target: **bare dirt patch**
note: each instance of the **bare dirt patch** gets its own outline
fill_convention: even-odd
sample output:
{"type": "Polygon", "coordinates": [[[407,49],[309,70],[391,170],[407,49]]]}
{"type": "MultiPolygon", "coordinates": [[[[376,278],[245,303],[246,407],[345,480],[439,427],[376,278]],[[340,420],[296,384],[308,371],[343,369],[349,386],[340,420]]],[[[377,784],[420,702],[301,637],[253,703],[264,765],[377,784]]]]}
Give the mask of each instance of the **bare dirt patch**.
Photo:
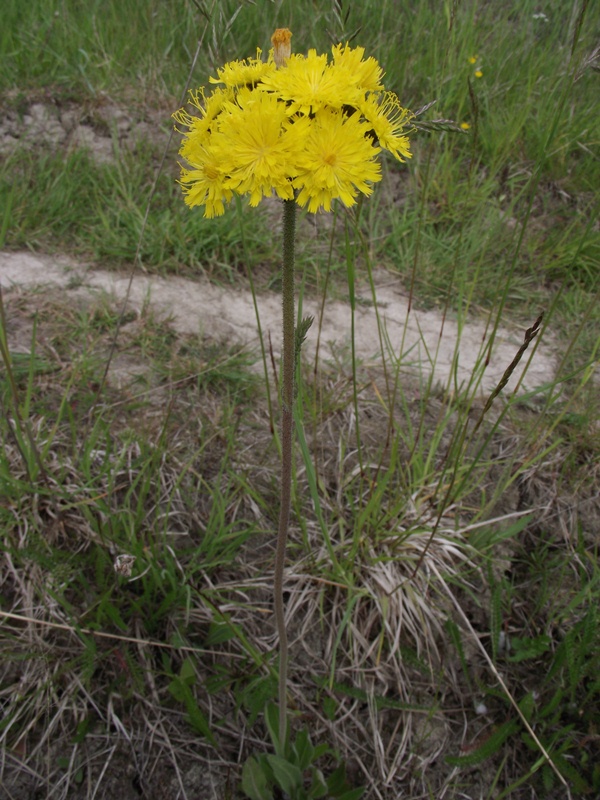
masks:
{"type": "Polygon", "coordinates": [[[164,142],[166,129],[170,122],[168,113],[146,111],[142,117],[123,107],[109,102],[101,103],[89,108],[71,103],[50,103],[39,101],[26,104],[24,108],[13,107],[6,110],[0,123],[0,154],[8,154],[24,144],[34,147],[87,149],[98,164],[112,163],[115,159],[115,144],[133,150],[141,142],[164,142]]]}
{"type": "MultiPolygon", "coordinates": [[[[487,393],[496,386],[522,343],[524,330],[500,328],[492,339],[492,325],[480,320],[459,321],[445,316],[438,310],[408,310],[408,296],[398,279],[382,272],[376,279],[376,308],[366,285],[359,289],[355,323],[356,353],[365,366],[378,364],[381,360],[380,327],[389,356],[400,358],[403,371],[426,381],[431,373],[435,382],[447,384],[452,377],[456,389],[470,381],[476,365],[487,354],[487,366],[481,365],[480,392],[487,393]]],[[[199,333],[216,340],[258,348],[257,322],[251,292],[247,289],[221,288],[200,277],[196,282],[180,277],[159,277],[141,274],[130,275],[96,269],[67,258],[19,252],[2,252],[0,256],[0,282],[2,286],[56,286],[65,289],[65,296],[96,296],[104,291],[121,303],[127,298],[132,307],[139,309],[148,304],[168,319],[179,333],[199,333]]],[[[313,315],[316,321],[306,343],[306,357],[313,360],[318,339],[322,356],[339,361],[342,354],[351,352],[351,313],[349,304],[339,301],[328,302],[317,334],[321,300],[308,298],[304,302],[304,313],[313,315]]],[[[552,381],[556,366],[555,344],[542,342],[538,344],[529,364],[527,356],[512,375],[507,387],[508,392],[518,384],[521,391],[531,391],[552,381]]],[[[260,320],[277,357],[281,346],[281,299],[276,293],[265,293],[257,298],[260,320]]]]}

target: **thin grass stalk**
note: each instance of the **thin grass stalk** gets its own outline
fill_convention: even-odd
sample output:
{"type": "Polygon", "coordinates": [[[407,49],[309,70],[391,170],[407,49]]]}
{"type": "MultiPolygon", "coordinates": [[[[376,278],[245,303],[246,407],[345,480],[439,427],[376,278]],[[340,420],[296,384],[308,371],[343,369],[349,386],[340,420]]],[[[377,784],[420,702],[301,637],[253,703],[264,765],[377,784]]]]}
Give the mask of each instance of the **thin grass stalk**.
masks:
{"type": "Polygon", "coordinates": [[[278,690],[279,712],[279,747],[284,750],[286,738],[287,704],[286,699],[288,656],[288,646],[283,595],[283,576],[291,503],[292,463],[293,459],[293,418],[295,354],[294,252],[295,220],[296,202],[292,199],[283,201],[283,251],[282,274],[282,306],[283,330],[281,391],[282,395],[281,444],[282,449],[279,520],[274,571],[274,609],[279,645],[279,679],[278,690]]]}
{"type": "Polygon", "coordinates": [[[260,318],[257,295],[250,262],[250,258],[245,235],[244,217],[240,198],[236,196],[235,200],[240,232],[242,248],[246,265],[246,271],[250,286],[257,325],[265,385],[270,428],[273,433],[275,432],[274,416],[269,383],[268,362],[264,336],[260,318]]]}

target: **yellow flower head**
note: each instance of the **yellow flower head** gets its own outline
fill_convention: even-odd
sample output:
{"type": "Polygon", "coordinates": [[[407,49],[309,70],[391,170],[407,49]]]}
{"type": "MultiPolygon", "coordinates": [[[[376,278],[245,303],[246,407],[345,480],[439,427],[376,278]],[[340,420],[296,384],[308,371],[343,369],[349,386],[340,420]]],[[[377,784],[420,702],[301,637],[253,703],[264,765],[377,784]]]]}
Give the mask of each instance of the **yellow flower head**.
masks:
{"type": "Polygon", "coordinates": [[[188,169],[182,166],[181,178],[180,182],[183,187],[186,205],[192,207],[202,204],[205,208],[205,217],[210,218],[224,214],[224,203],[230,201],[233,195],[231,189],[225,186],[226,175],[221,168],[218,154],[211,148],[199,144],[194,150],[193,159],[189,153],[186,157],[192,168],[188,169]]]}
{"type": "Polygon", "coordinates": [[[295,188],[300,190],[296,201],[302,206],[308,205],[309,212],[317,212],[321,207],[329,211],[333,200],[339,198],[347,207],[355,204],[357,191],[370,195],[372,191],[370,184],[381,179],[380,165],[375,157],[380,151],[366,135],[366,126],[360,119],[360,114],[356,113],[349,117],[330,109],[325,109],[317,114],[312,122],[303,150],[297,157],[297,175],[293,182],[295,188]]]}
{"type": "Polygon", "coordinates": [[[222,116],[217,133],[213,137],[214,149],[219,158],[220,169],[228,176],[224,185],[239,194],[250,194],[250,205],[257,205],[264,195],[270,195],[273,189],[284,199],[290,199],[294,196],[291,181],[295,172],[294,163],[296,158],[297,136],[292,134],[285,107],[276,97],[269,94],[249,91],[238,97],[238,103],[229,113],[222,116]]]}
{"type": "Polygon", "coordinates": [[[203,89],[191,94],[189,103],[196,108],[200,116],[192,116],[182,109],[173,114],[173,118],[181,125],[190,129],[182,145],[180,154],[189,161],[193,161],[193,153],[192,158],[188,158],[187,152],[208,136],[212,128],[216,126],[216,120],[225,106],[234,96],[232,91],[218,88],[207,99],[203,89]]]}
{"type": "Polygon", "coordinates": [[[409,139],[405,132],[407,124],[411,118],[411,113],[401,107],[399,100],[393,92],[386,92],[378,97],[371,96],[361,105],[361,110],[365,118],[371,127],[372,134],[381,147],[391,152],[398,160],[402,161],[411,157],[409,139]]]}
{"type": "Polygon", "coordinates": [[[291,32],[280,28],[272,37],[273,49],[266,61],[261,60],[261,51],[257,50],[257,57],[225,64],[209,82],[220,85],[207,96],[202,88],[191,95],[191,104],[196,110],[194,116],[183,109],[174,114],[175,121],[185,129],[180,154],[187,164],[182,166],[181,181],[188,206],[204,205],[207,217],[223,214],[225,204],[236,194],[249,196],[252,206],[274,192],[282,199],[294,199],[310,211],[330,210],[332,202],[338,199],[347,206],[355,204],[358,193],[371,194],[373,184],[382,178],[378,157],[383,147],[400,161],[410,156],[407,132],[411,117],[393,93],[384,91],[382,69],[373,57],[364,58],[364,48],[339,45],[332,48],[332,59],[311,49],[307,56],[290,53],[291,32]]]}
{"type": "Polygon", "coordinates": [[[343,73],[361,89],[372,92],[382,90],[383,86],[381,82],[384,72],[374,57],[369,57],[363,62],[364,48],[360,47],[353,49],[347,43],[344,47],[340,44],[332,48],[334,67],[343,73]]]}
{"type": "Polygon", "coordinates": [[[257,57],[248,59],[229,62],[217,70],[218,78],[209,77],[209,82],[214,84],[223,83],[227,87],[235,88],[245,86],[254,86],[262,80],[269,74],[275,71],[276,66],[272,58],[265,62],[261,60],[262,51],[257,48],[257,57]]]}
{"type": "Polygon", "coordinates": [[[290,116],[295,114],[308,115],[326,107],[339,109],[345,104],[355,102],[358,96],[347,75],[332,70],[328,63],[327,54],[319,55],[312,48],[307,57],[297,54],[292,55],[288,60],[285,67],[268,76],[262,83],[262,89],[276,93],[287,105],[287,111],[290,116]]]}

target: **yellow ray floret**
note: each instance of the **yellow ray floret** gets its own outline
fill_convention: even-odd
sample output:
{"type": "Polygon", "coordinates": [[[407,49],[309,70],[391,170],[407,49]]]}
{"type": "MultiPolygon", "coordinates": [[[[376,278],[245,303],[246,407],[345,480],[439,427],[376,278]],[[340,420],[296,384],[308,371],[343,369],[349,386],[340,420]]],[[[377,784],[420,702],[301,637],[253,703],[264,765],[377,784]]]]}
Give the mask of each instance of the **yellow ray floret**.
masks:
{"type": "Polygon", "coordinates": [[[186,204],[191,207],[201,205],[205,206],[204,216],[208,218],[224,214],[224,204],[232,199],[233,193],[226,185],[226,175],[221,168],[218,155],[213,148],[201,144],[197,144],[194,149],[194,157],[186,156],[191,168],[182,167],[180,182],[183,188],[186,204]]]}

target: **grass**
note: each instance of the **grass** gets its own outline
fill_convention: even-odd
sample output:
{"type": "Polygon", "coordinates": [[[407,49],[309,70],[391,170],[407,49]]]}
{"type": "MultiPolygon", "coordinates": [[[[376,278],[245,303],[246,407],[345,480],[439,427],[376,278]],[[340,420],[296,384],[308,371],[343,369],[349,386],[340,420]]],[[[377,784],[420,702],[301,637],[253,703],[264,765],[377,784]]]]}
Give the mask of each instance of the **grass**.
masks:
{"type": "MultiPolygon", "coordinates": [[[[296,414],[298,441],[286,591],[292,660],[289,690],[299,763],[329,774],[340,760],[346,764],[345,788],[366,786],[365,797],[583,797],[598,794],[598,553],[600,417],[597,391],[599,258],[594,32],[600,18],[594,4],[481,3],[406,8],[390,3],[179,3],[176,9],[155,3],[6,2],[0,39],[1,142],[0,199],[3,247],[66,254],[115,270],[141,264],[149,273],[204,276],[240,291],[252,276],[254,294],[278,290],[279,208],[237,206],[215,221],[187,211],[180,198],[169,114],[178,106],[198,40],[203,42],[190,85],[204,83],[220,62],[267,49],[272,28],[289,23],[298,51],[353,36],[384,64],[389,84],[413,110],[436,99],[424,118],[470,123],[469,132],[417,131],[410,165],[385,167],[384,181],[357,211],[299,220],[300,302],[344,297],[355,319],[363,301],[378,308],[381,352],[378,362],[360,363],[355,344],[327,360],[326,343],[303,369],[296,414]],[[557,353],[556,373],[544,384],[517,395],[501,390],[488,410],[481,398],[486,344],[468,381],[407,378],[405,366],[415,353],[390,345],[375,283],[382,270],[410,294],[414,308],[435,310],[462,329],[474,318],[488,325],[488,337],[507,324],[522,332],[543,311],[540,335],[557,353]],[[92,149],[77,146],[76,127],[83,127],[92,149]]],[[[148,308],[123,310],[113,297],[83,300],[75,285],[64,290],[2,289],[0,508],[1,779],[9,798],[141,796],[237,798],[243,762],[266,746],[277,677],[270,588],[278,498],[277,380],[267,347],[262,359],[241,348],[178,332],[148,308]],[[115,571],[118,556],[130,556],[131,575],[115,571]]]]}

